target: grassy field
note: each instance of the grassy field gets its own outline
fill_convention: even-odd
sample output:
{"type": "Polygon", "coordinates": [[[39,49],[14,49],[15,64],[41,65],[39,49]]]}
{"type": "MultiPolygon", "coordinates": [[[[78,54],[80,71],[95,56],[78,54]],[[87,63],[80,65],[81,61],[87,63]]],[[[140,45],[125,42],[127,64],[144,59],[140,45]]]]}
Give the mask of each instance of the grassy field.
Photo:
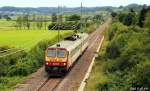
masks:
{"type": "Polygon", "coordinates": [[[6,21],[5,19],[1,19],[0,22],[0,27],[13,27],[15,25],[15,21],[6,21]]]}
{"type": "Polygon", "coordinates": [[[4,19],[0,19],[0,30],[13,30],[17,28],[14,27],[16,23],[14,22],[16,21],[7,21],[4,19]]]}
{"type": "MultiPolygon", "coordinates": [[[[40,41],[46,39],[48,40],[53,38],[57,36],[57,31],[43,31],[45,30],[41,31],[43,30],[27,31],[28,30],[20,31],[15,30],[11,31],[0,31],[0,46],[7,46],[9,45],[11,47],[15,47],[20,48],[29,49],[33,47],[35,45],[40,41]]],[[[68,33],[73,31],[62,31],[59,33],[63,34],[68,33]]]]}

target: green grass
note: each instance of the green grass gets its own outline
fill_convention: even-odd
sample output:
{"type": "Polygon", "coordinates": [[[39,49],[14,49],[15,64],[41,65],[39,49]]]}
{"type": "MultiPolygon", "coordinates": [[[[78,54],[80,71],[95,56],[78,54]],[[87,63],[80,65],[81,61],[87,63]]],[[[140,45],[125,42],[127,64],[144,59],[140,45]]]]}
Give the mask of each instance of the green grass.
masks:
{"type": "Polygon", "coordinates": [[[14,27],[16,23],[14,22],[16,21],[7,21],[4,19],[0,19],[0,30],[12,30],[13,29],[14,30],[16,28],[14,27]]]}
{"type": "Polygon", "coordinates": [[[14,76],[12,77],[0,77],[0,90],[3,91],[11,91],[12,88],[18,83],[24,80],[25,78],[26,77],[18,76],[14,76]]]}
{"type": "Polygon", "coordinates": [[[4,19],[0,19],[0,27],[13,27],[15,25],[15,21],[7,21],[4,19]]]}
{"type": "Polygon", "coordinates": [[[88,80],[87,79],[87,83],[84,91],[100,91],[99,87],[99,83],[100,84],[104,83],[108,81],[108,78],[106,74],[105,73],[105,67],[107,63],[104,59],[100,58],[104,53],[107,43],[107,41],[104,41],[100,51],[99,53],[99,57],[97,58],[96,58],[92,71],[88,80]]]}
{"type": "MultiPolygon", "coordinates": [[[[30,31],[26,30],[22,31],[12,30],[14,31],[0,31],[0,46],[8,46],[8,45],[12,47],[20,48],[29,49],[31,48],[39,42],[39,41],[43,40],[47,39],[45,40],[49,40],[57,36],[57,31],[50,31],[38,30],[32,31],[28,30],[30,31]]],[[[62,34],[68,33],[73,31],[61,31],[61,35],[62,34]]]]}

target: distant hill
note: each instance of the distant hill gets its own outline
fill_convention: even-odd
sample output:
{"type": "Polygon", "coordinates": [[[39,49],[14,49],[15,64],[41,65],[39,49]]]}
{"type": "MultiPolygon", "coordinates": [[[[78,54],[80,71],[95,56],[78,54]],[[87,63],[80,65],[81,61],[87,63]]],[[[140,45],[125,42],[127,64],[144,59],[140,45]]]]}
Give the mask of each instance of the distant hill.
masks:
{"type": "MultiPolygon", "coordinates": [[[[45,14],[43,15],[48,14],[56,13],[58,12],[58,8],[56,7],[40,7],[36,8],[26,7],[27,8],[17,7],[6,6],[4,7],[0,7],[0,14],[4,14],[2,15],[9,14],[13,14],[11,15],[15,14],[13,15],[20,14],[25,14],[23,13],[28,14],[26,13],[31,14],[45,14]]],[[[113,7],[109,6],[99,7],[85,7],[83,8],[83,12],[91,12],[91,13],[99,11],[106,11],[111,12],[115,10],[115,11],[120,10],[128,10],[132,8],[133,9],[136,11],[138,11],[142,9],[142,6],[137,4],[130,4],[130,5],[123,7],[113,7]]],[[[73,8],[63,7],[62,12],[69,13],[79,13],[81,11],[80,7],[73,8]]]]}
{"type": "Polygon", "coordinates": [[[142,5],[135,4],[131,4],[125,7],[126,10],[132,9],[136,11],[140,11],[142,9],[142,5]]]}
{"type": "MultiPolygon", "coordinates": [[[[0,10],[0,14],[22,14],[26,13],[33,14],[48,14],[57,13],[58,12],[58,8],[56,7],[45,7],[33,8],[29,7],[25,8],[18,7],[4,6],[6,7],[1,7],[0,10]]],[[[107,6],[105,7],[85,7],[83,8],[83,12],[90,12],[103,11],[107,11],[111,12],[113,9],[113,7],[107,6]]],[[[80,7],[72,8],[63,7],[62,11],[68,13],[76,13],[81,11],[80,7]]]]}

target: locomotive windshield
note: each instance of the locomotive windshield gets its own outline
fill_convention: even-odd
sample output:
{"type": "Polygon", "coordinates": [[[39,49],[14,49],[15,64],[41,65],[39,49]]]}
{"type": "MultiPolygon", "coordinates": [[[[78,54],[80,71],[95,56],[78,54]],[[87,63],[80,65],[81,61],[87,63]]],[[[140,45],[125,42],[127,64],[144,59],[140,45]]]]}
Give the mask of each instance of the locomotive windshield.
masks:
{"type": "Polygon", "coordinates": [[[58,50],[57,53],[57,57],[65,57],[65,51],[63,50],[58,50]]]}
{"type": "Polygon", "coordinates": [[[56,55],[56,50],[48,50],[48,57],[55,57],[56,55]]]}

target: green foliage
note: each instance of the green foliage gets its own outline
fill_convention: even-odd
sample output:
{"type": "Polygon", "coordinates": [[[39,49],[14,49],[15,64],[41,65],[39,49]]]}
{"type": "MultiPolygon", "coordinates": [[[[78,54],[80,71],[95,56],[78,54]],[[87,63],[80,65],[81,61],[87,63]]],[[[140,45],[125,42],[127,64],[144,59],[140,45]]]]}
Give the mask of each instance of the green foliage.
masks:
{"type": "Polygon", "coordinates": [[[7,15],[2,16],[8,21],[12,20],[11,19],[11,17],[7,15]]]}
{"type": "Polygon", "coordinates": [[[39,16],[34,15],[30,16],[32,15],[24,15],[20,16],[17,16],[16,20],[15,21],[16,23],[14,27],[19,30],[28,30],[35,29],[33,30],[37,29],[40,30],[44,29],[47,30],[47,23],[49,23],[49,20],[47,16],[41,16],[37,15],[39,16]]]}
{"type": "Polygon", "coordinates": [[[149,68],[150,62],[150,41],[149,30],[135,26],[137,25],[126,26],[120,23],[113,23],[111,27],[109,29],[107,33],[108,38],[109,42],[107,46],[103,56],[99,58],[101,58],[101,60],[106,60],[107,62],[107,64],[105,68],[105,72],[106,72],[109,79],[112,79],[107,82],[97,84],[98,89],[101,91],[105,90],[108,91],[130,91],[132,87],[133,88],[138,87],[138,88],[143,87],[143,88],[150,87],[150,82],[149,78],[150,74],[149,68]]]}
{"type": "Polygon", "coordinates": [[[150,11],[148,14],[147,12],[146,18],[144,22],[144,27],[146,27],[150,29],[150,11]]]}
{"type": "Polygon", "coordinates": [[[131,80],[135,83],[132,84],[137,85],[138,85],[142,87],[142,86],[145,87],[150,87],[150,83],[149,85],[150,81],[150,78],[149,80],[150,74],[150,69],[149,71],[150,67],[150,63],[149,60],[145,60],[145,62],[141,62],[143,63],[137,65],[134,69],[133,73],[130,73],[135,75],[131,77],[134,77],[129,80],[131,80]]]}
{"type": "Polygon", "coordinates": [[[145,16],[147,12],[147,8],[144,6],[140,13],[139,18],[139,26],[142,27],[143,27],[145,19],[145,16]]]}
{"type": "Polygon", "coordinates": [[[111,15],[112,17],[116,17],[117,15],[117,13],[116,12],[112,12],[111,15]]]}
{"type": "Polygon", "coordinates": [[[57,17],[56,13],[54,13],[52,14],[52,18],[51,18],[53,23],[56,22],[57,22],[57,17]]]}
{"type": "Polygon", "coordinates": [[[111,40],[113,39],[115,35],[122,33],[124,33],[128,32],[128,27],[123,25],[124,24],[118,22],[113,24],[112,25],[108,30],[107,35],[108,33],[108,39],[111,40]]]}
{"type": "Polygon", "coordinates": [[[6,76],[8,72],[10,69],[8,68],[12,65],[15,65],[18,61],[20,59],[26,56],[28,54],[24,51],[20,51],[22,52],[15,53],[12,55],[5,56],[0,58],[0,69],[4,69],[2,70],[0,70],[0,76],[6,76]]]}
{"type": "Polygon", "coordinates": [[[133,25],[135,25],[137,22],[137,17],[136,13],[132,10],[128,13],[120,13],[118,16],[119,21],[123,23],[123,24],[128,26],[133,25]]]}
{"type": "Polygon", "coordinates": [[[70,21],[79,21],[81,18],[81,16],[77,14],[74,14],[65,18],[67,19],[65,20],[70,21]]]}
{"type": "Polygon", "coordinates": [[[117,57],[121,54],[120,53],[119,47],[116,42],[112,41],[114,42],[111,42],[108,46],[106,50],[107,54],[106,52],[106,57],[112,59],[117,57]]]}
{"type": "MultiPolygon", "coordinates": [[[[149,14],[150,6],[149,8],[145,8],[139,13],[132,10],[129,11],[131,12],[117,14],[113,19],[114,19],[114,21],[108,30],[105,38],[107,38],[108,43],[107,45],[102,52],[103,55],[100,55],[97,59],[97,60],[101,60],[99,63],[103,62],[102,60],[105,60],[106,64],[107,65],[103,68],[105,73],[105,76],[110,80],[108,80],[104,82],[99,82],[101,78],[95,78],[95,80],[89,82],[93,83],[91,85],[94,83],[96,87],[97,88],[93,87],[91,91],[130,91],[134,89],[142,89],[140,90],[135,90],[138,91],[149,91],[150,87],[150,78],[149,80],[150,74],[150,30],[149,32],[150,26],[149,20],[150,16],[149,14]],[[117,19],[121,20],[120,21],[119,23],[117,19]],[[97,80],[97,83],[93,82],[97,80]],[[138,21],[140,22],[138,25],[138,21]]],[[[98,74],[103,73],[101,72],[93,70],[95,74],[90,77],[93,77],[98,74]]],[[[101,65],[97,65],[93,68],[100,67],[101,67],[101,65]]]]}
{"type": "Polygon", "coordinates": [[[13,86],[20,82],[25,78],[21,76],[15,76],[13,77],[0,77],[0,90],[3,91],[11,91],[13,86]]]}
{"type": "Polygon", "coordinates": [[[98,20],[99,22],[102,21],[103,18],[101,17],[103,16],[98,14],[94,16],[93,19],[93,20],[97,22],[98,20]]]}

